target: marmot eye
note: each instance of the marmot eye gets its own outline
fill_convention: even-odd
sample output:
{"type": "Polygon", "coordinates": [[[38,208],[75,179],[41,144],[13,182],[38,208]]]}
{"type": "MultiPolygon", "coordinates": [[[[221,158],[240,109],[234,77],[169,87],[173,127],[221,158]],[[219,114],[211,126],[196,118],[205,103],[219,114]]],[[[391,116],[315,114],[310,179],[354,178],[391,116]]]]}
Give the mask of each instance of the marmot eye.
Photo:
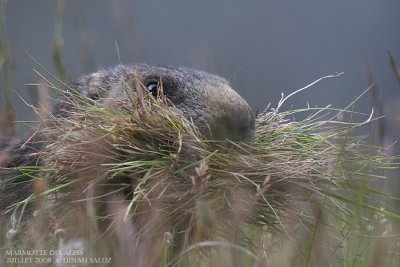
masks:
{"type": "Polygon", "coordinates": [[[153,83],[150,83],[147,85],[147,89],[154,95],[152,96],[157,96],[158,83],[154,82],[151,82],[153,83]]]}

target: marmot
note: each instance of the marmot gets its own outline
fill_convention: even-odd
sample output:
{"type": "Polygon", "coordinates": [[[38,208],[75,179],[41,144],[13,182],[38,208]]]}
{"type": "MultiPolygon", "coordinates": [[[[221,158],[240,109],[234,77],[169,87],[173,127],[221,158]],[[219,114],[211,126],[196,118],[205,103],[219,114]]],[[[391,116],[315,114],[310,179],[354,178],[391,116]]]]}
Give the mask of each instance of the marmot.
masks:
{"type": "Polygon", "coordinates": [[[93,99],[101,99],[106,102],[111,101],[116,98],[123,99],[127,97],[126,92],[126,85],[131,86],[135,89],[137,80],[153,94],[157,94],[157,84],[161,82],[164,94],[188,119],[193,120],[194,123],[205,136],[211,136],[216,139],[226,139],[238,141],[245,140],[250,138],[254,129],[254,116],[252,111],[247,102],[236,93],[225,79],[205,72],[182,67],[174,67],[154,66],[142,64],[132,66],[118,66],[114,68],[100,71],[96,73],[83,77],[75,86],[78,91],[93,99]]]}
{"type": "MultiPolygon", "coordinates": [[[[161,83],[164,96],[188,119],[192,120],[194,124],[206,138],[219,139],[227,139],[237,141],[249,140],[253,134],[255,117],[248,103],[233,90],[225,79],[205,72],[183,67],[172,67],[139,64],[130,66],[121,65],[84,76],[75,84],[71,88],[96,102],[101,101],[103,105],[112,107],[116,100],[125,99],[129,96],[126,91],[126,86],[131,86],[135,91],[137,86],[142,86],[155,96],[161,83]]],[[[0,190],[1,195],[0,208],[1,213],[11,204],[29,197],[32,191],[30,182],[31,178],[16,170],[8,170],[4,171],[0,170],[0,182],[15,176],[12,183],[6,182],[1,185],[0,190]]],[[[26,140],[24,140],[18,145],[9,148],[8,155],[9,159],[5,167],[41,166],[40,157],[31,155],[39,151],[44,147],[40,136],[36,136],[29,144],[22,147],[26,140]]],[[[62,100],[55,106],[54,116],[68,116],[68,112],[64,110],[69,108],[62,100]]]]}

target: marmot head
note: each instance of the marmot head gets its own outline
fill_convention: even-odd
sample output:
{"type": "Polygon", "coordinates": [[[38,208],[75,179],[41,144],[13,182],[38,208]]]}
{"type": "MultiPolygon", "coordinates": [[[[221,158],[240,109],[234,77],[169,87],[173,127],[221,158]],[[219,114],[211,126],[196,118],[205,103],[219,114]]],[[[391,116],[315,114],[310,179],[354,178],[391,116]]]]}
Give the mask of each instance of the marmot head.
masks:
{"type": "Polygon", "coordinates": [[[193,122],[206,137],[217,139],[227,139],[236,141],[247,140],[251,138],[254,128],[254,114],[246,101],[230,87],[229,83],[224,79],[218,76],[210,74],[204,72],[182,67],[177,68],[173,67],[145,65],[146,64],[137,64],[139,65],[125,66],[121,65],[111,69],[103,70],[81,78],[76,87],[78,91],[95,100],[111,102],[116,99],[124,99],[128,97],[126,89],[128,85],[134,89],[138,86],[142,86],[155,95],[157,94],[157,88],[161,83],[164,94],[185,117],[193,122]]]}

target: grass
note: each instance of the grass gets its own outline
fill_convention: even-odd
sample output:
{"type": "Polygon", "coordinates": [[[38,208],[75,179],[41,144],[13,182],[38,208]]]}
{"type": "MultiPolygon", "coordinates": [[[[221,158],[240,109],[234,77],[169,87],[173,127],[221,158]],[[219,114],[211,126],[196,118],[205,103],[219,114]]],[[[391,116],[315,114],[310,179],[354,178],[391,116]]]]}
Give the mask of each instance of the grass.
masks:
{"type": "MultiPolygon", "coordinates": [[[[382,180],[381,170],[397,168],[392,159],[385,155],[385,150],[365,143],[367,138],[353,135],[355,129],[369,124],[374,120],[371,115],[355,113],[355,102],[350,103],[345,109],[323,108],[280,111],[280,106],[290,98],[284,96],[276,108],[258,114],[254,139],[246,143],[225,142],[204,139],[192,123],[171,110],[172,104],[162,96],[157,98],[126,88],[131,97],[118,103],[111,109],[76,92],[64,90],[46,79],[49,87],[55,89],[64,97],[67,116],[61,117],[50,116],[42,122],[29,143],[45,142],[39,154],[44,166],[27,166],[21,171],[32,178],[33,195],[23,202],[16,203],[8,209],[13,224],[8,228],[6,249],[77,251],[81,256],[51,256],[51,261],[61,260],[65,263],[81,263],[86,259],[111,258],[113,266],[268,266],[394,266],[399,262],[398,245],[400,238],[396,229],[400,214],[385,205],[387,196],[370,186],[372,180],[382,180]],[[305,118],[296,122],[295,117],[305,118]]],[[[98,262],[100,266],[111,266],[104,262],[98,262]]]]}

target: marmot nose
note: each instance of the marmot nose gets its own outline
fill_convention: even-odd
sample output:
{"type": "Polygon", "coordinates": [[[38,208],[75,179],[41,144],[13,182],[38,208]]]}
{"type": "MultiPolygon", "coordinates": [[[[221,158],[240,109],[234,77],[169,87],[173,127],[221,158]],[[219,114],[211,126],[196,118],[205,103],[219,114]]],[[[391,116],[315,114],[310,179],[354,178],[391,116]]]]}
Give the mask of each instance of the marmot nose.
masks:
{"type": "Polygon", "coordinates": [[[228,139],[234,141],[243,141],[250,140],[253,136],[255,124],[255,117],[253,111],[245,100],[230,87],[226,86],[217,88],[208,94],[211,96],[212,101],[209,101],[210,105],[208,107],[212,116],[211,120],[209,123],[211,134],[214,139],[221,140],[228,139]]]}
{"type": "Polygon", "coordinates": [[[218,140],[224,140],[226,139],[234,141],[246,141],[251,139],[253,135],[254,129],[254,123],[255,119],[253,114],[250,108],[244,108],[232,107],[226,109],[218,115],[214,117],[212,122],[210,125],[210,130],[213,137],[218,140]]]}

